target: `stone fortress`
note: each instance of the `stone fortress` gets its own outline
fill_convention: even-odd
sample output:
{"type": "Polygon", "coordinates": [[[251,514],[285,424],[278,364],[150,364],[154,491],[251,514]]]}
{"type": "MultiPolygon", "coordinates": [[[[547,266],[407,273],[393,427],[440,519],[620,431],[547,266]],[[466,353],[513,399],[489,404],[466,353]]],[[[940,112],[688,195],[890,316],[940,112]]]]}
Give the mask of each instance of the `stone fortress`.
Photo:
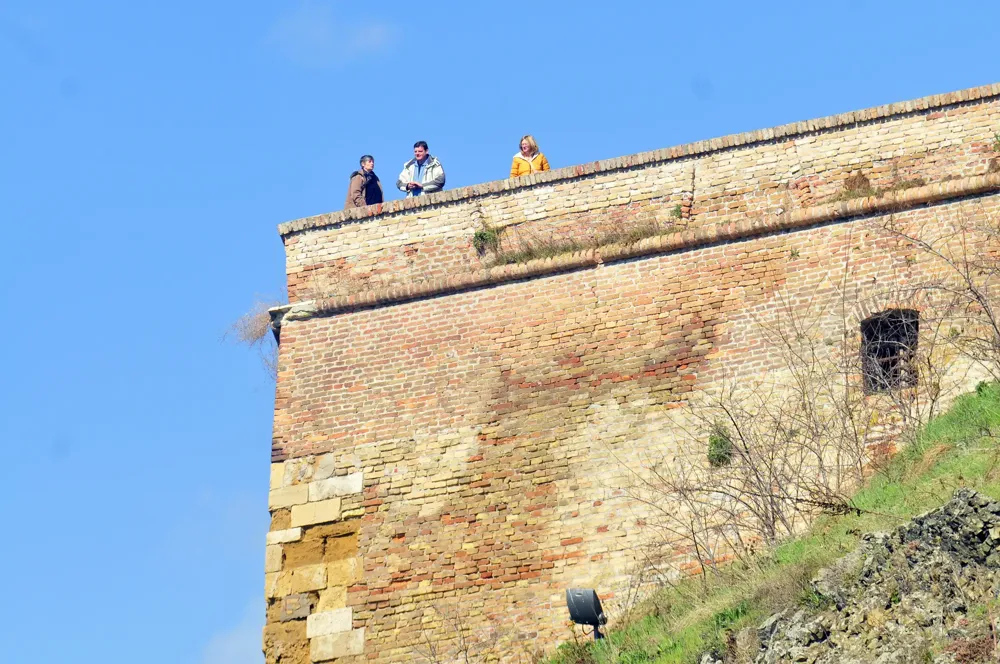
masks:
{"type": "Polygon", "coordinates": [[[915,221],[1000,213],[1000,85],[992,85],[757,131],[289,222],[278,227],[286,249],[289,304],[271,311],[279,349],[269,502],[271,525],[266,547],[264,650],[268,664],[411,662],[424,644],[456,638],[445,616],[457,615],[472,632],[500,622],[529,643],[549,647],[569,637],[563,591],[569,587],[596,588],[609,607],[629,584],[635,549],[644,538],[642,511],[624,489],[626,466],[677,446],[668,418],[692,394],[731,376],[761,375],[776,363],[754,322],[782,301],[805,305],[838,297],[837,283],[855,285],[852,329],[877,310],[916,305],[863,296],[881,284],[908,283],[937,268],[897,240],[871,231],[886,216],[915,221]],[[533,243],[565,247],[576,238],[579,250],[535,255],[518,250],[533,243]],[[857,177],[884,195],[843,197],[857,177]],[[626,234],[633,228],[659,228],[645,237],[626,234]]]}

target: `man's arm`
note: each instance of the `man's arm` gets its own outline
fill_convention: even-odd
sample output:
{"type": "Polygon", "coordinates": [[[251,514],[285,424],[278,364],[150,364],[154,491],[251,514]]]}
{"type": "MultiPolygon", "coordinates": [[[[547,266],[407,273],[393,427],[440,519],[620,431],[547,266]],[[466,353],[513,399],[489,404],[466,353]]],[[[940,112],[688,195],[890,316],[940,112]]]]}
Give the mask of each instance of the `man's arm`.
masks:
{"type": "Polygon", "coordinates": [[[439,165],[440,174],[431,180],[422,184],[423,193],[429,193],[439,191],[445,186],[445,173],[443,167],[439,165]]]}
{"type": "Polygon", "coordinates": [[[360,207],[365,205],[363,185],[364,179],[363,175],[357,174],[351,178],[349,185],[348,202],[348,207],[360,207]]]}
{"type": "Polygon", "coordinates": [[[401,191],[407,191],[407,185],[410,181],[410,177],[408,169],[405,165],[396,182],[397,189],[401,191]]]}

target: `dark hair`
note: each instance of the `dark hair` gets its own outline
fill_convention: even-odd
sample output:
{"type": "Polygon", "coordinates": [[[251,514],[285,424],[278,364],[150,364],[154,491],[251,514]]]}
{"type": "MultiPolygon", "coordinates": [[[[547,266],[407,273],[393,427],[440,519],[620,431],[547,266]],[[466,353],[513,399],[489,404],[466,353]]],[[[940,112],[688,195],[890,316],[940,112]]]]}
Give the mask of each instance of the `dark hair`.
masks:
{"type": "Polygon", "coordinates": [[[425,150],[429,150],[428,145],[426,141],[418,141],[414,144],[413,148],[421,147],[425,150]]]}
{"type": "Polygon", "coordinates": [[[367,162],[373,162],[374,158],[370,155],[367,154],[360,157],[359,165],[362,165],[367,162]]]}

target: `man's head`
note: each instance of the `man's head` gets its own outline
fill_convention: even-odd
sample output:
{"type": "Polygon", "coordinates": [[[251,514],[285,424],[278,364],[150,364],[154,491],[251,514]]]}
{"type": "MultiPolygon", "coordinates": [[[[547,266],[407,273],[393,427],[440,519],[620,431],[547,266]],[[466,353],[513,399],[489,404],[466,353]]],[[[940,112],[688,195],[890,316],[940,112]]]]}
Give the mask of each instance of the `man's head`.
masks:
{"type": "Polygon", "coordinates": [[[421,162],[427,157],[428,153],[428,144],[424,141],[417,141],[414,145],[414,156],[417,160],[417,161],[421,162]]]}
{"type": "Polygon", "coordinates": [[[371,172],[374,168],[374,158],[370,155],[363,155],[360,159],[360,163],[361,169],[365,172],[371,172]]]}

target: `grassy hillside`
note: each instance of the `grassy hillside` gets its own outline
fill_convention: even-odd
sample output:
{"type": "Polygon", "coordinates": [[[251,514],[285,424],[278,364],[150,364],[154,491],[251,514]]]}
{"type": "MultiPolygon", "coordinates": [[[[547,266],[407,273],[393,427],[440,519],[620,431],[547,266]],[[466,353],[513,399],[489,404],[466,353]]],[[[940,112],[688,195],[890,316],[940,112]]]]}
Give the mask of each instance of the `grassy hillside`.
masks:
{"type": "Polygon", "coordinates": [[[806,606],[824,601],[810,591],[809,581],[817,571],[856,547],[863,533],[888,530],[947,501],[957,487],[967,486],[1000,500],[1000,386],[982,383],[977,390],[958,399],[950,411],[931,422],[915,445],[896,456],[890,467],[872,477],[867,486],[857,493],[853,502],[863,513],[818,519],[807,535],[784,544],[753,566],[732,565],[713,577],[688,579],[675,587],[662,590],[639,609],[629,624],[609,633],[608,638],[596,644],[581,637],[580,642],[563,644],[549,661],[553,664],[657,663],[662,664],[692,664],[705,650],[738,650],[737,635],[741,628],[758,624],[775,612],[797,604],[806,606]]]}

